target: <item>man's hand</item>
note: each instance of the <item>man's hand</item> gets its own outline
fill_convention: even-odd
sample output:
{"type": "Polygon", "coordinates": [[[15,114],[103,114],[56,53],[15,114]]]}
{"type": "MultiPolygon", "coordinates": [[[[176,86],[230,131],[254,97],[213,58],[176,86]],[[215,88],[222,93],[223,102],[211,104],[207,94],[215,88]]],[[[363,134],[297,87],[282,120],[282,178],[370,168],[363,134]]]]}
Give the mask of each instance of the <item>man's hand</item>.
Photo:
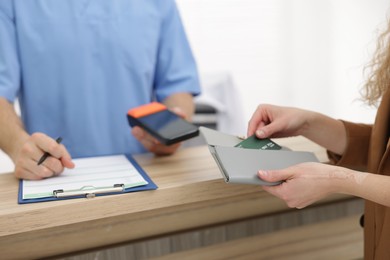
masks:
{"type": "Polygon", "coordinates": [[[70,155],[64,145],[58,143],[53,139],[42,133],[34,133],[26,139],[18,151],[18,152],[14,161],[15,165],[15,169],[14,173],[17,178],[36,180],[55,176],[61,174],[65,168],[74,168],[74,163],[73,163],[70,155]],[[42,164],[38,165],[36,164],[45,152],[49,153],[50,155],[42,164]]]}
{"type": "MultiPolygon", "coordinates": [[[[133,127],[131,132],[138,141],[142,143],[142,144],[148,151],[153,153],[157,155],[168,155],[172,154],[180,147],[181,143],[178,143],[167,146],[158,141],[158,140],[148,133],[145,130],[138,126],[134,126],[136,127],[133,127]]],[[[180,108],[176,107],[170,110],[175,113],[181,117],[185,119],[185,115],[180,108]]]]}

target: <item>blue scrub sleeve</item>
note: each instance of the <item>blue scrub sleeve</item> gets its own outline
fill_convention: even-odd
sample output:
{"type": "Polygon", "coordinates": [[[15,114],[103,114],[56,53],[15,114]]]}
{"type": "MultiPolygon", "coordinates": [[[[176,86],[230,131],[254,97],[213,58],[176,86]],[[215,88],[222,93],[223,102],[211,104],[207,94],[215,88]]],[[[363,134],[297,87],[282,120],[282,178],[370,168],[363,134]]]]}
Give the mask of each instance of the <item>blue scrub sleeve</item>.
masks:
{"type": "Polygon", "coordinates": [[[20,84],[20,68],[17,51],[16,36],[15,26],[14,21],[12,7],[12,2],[5,0],[1,0],[0,7],[0,97],[3,97],[12,102],[14,101],[16,97],[19,90],[20,84]]]}
{"type": "Polygon", "coordinates": [[[196,64],[188,41],[185,32],[177,7],[174,1],[167,1],[169,5],[164,14],[162,26],[161,30],[155,77],[155,94],[158,101],[162,101],[169,96],[175,93],[182,92],[186,92],[197,96],[200,92],[200,84],[196,64]]]}

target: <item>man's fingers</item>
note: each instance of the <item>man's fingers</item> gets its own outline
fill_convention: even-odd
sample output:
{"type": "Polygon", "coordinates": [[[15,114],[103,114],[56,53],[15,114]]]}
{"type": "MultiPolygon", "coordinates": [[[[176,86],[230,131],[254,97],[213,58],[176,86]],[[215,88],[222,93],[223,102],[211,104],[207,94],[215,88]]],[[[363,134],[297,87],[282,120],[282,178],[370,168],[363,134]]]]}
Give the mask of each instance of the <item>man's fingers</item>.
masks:
{"type": "MultiPolygon", "coordinates": [[[[57,175],[64,171],[64,166],[63,166],[61,161],[56,158],[52,157],[48,157],[40,166],[47,168],[52,174],[53,175],[57,175]]],[[[42,167],[40,167],[39,171],[40,169],[41,171],[42,167]]]]}

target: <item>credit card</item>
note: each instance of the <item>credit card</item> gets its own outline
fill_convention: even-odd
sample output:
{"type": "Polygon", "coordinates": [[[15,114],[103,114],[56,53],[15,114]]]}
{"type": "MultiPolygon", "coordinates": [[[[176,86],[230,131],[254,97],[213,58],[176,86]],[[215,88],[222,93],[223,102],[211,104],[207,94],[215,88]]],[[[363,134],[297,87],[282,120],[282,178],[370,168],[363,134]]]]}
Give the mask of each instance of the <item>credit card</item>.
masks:
{"type": "Polygon", "coordinates": [[[235,147],[242,148],[250,149],[269,150],[280,150],[282,147],[277,144],[268,138],[262,139],[257,138],[255,135],[253,135],[249,137],[236,145],[235,146],[235,147]]]}

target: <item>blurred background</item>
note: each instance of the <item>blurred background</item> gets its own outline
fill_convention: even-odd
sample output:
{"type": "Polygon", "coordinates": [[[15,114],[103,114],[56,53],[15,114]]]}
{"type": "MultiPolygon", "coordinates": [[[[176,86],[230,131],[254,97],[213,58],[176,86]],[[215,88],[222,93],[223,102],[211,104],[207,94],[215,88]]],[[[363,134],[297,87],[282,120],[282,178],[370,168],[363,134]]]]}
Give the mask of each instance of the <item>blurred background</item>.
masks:
{"type": "Polygon", "coordinates": [[[373,122],[375,110],[366,106],[359,101],[359,91],[364,82],[363,69],[369,60],[376,46],[376,38],[379,30],[385,27],[390,2],[384,0],[219,0],[177,0],[202,77],[216,71],[230,73],[242,105],[242,114],[235,114],[234,117],[241,117],[243,122],[241,131],[246,131],[246,124],[259,103],[271,103],[288,106],[297,106],[322,112],[335,117],[354,121],[373,122]]]}
{"type": "MultiPolygon", "coordinates": [[[[197,103],[208,105],[216,109],[219,130],[233,134],[245,134],[247,123],[259,103],[271,103],[286,106],[296,106],[321,112],[340,119],[370,123],[374,121],[375,109],[366,106],[359,99],[359,91],[365,80],[363,70],[373,53],[379,31],[385,27],[389,12],[390,2],[385,0],[215,0],[177,0],[184,24],[200,71],[204,94],[197,99],[197,103]]],[[[12,172],[13,166],[10,160],[0,150],[0,172],[12,172]]]]}

